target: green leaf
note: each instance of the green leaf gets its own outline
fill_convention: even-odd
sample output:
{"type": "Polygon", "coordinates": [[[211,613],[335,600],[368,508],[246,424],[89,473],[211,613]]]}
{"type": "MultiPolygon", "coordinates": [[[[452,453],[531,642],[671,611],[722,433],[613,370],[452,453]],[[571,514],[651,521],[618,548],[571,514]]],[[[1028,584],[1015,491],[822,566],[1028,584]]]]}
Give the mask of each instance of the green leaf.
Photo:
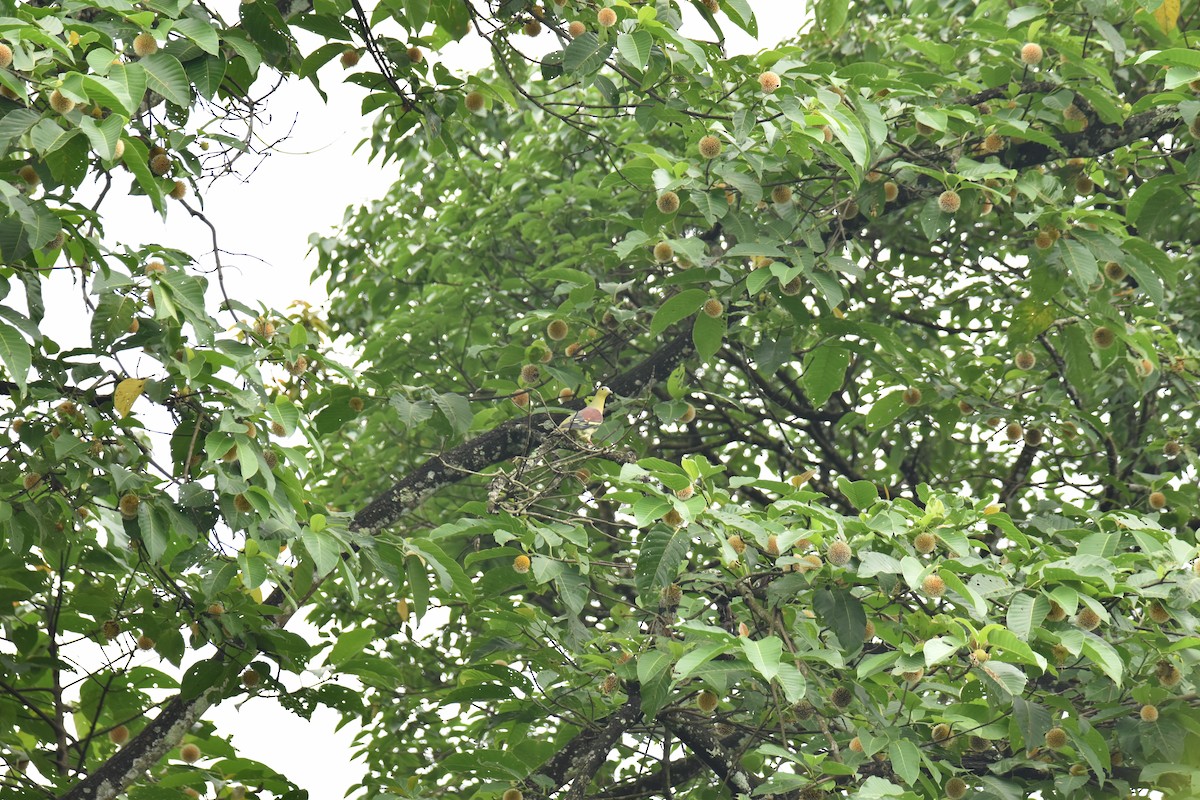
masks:
{"type": "MultiPolygon", "coordinates": [[[[1044,734],[1051,728],[1051,714],[1043,705],[1029,701],[1022,697],[1014,695],[1012,699],[1014,717],[1024,739],[1024,747],[1027,751],[1042,746],[1044,734]]],[[[1017,749],[1015,741],[1013,749],[1017,749]]]]}
{"type": "Polygon", "coordinates": [[[208,54],[215,56],[220,53],[220,40],[211,24],[196,18],[185,17],[174,21],[173,29],[187,37],[208,54]]]}
{"type": "Polygon", "coordinates": [[[674,324],[696,313],[708,296],[704,290],[694,288],[684,290],[665,301],[655,313],[651,325],[651,335],[657,336],[674,324]]]}
{"type": "Polygon", "coordinates": [[[879,500],[878,490],[874,484],[868,481],[851,481],[842,476],[837,476],[837,485],[839,490],[856,509],[863,510],[869,508],[879,500]]]}
{"type": "Polygon", "coordinates": [[[1114,647],[1106,641],[1091,633],[1086,633],[1083,638],[1082,647],[1083,653],[1105,673],[1117,686],[1121,685],[1123,678],[1123,659],[1114,647]]]}
{"type": "Polygon", "coordinates": [[[94,151],[105,161],[112,161],[115,157],[116,147],[127,120],[115,113],[98,122],[90,117],[84,117],[80,119],[80,128],[88,139],[94,151]]]}
{"type": "Polygon", "coordinates": [[[742,648],[748,659],[755,669],[766,681],[770,682],[778,675],[783,645],[782,641],[776,636],[768,636],[760,640],[754,640],[746,638],[741,640],[742,648]]]}
{"type": "Polygon", "coordinates": [[[377,635],[375,629],[368,627],[362,627],[343,632],[337,639],[326,660],[330,666],[337,667],[361,653],[365,648],[377,635]]]}
{"type": "Polygon", "coordinates": [[[850,360],[849,352],[843,348],[827,345],[814,349],[804,358],[804,370],[802,381],[810,403],[815,408],[822,408],[833,393],[841,388],[850,360]]]}
{"type": "Polygon", "coordinates": [[[726,332],[726,320],[724,314],[715,318],[705,313],[696,314],[693,330],[693,342],[695,346],[697,355],[701,362],[706,362],[712,359],[720,348],[726,332]]]}
{"type": "Polygon", "coordinates": [[[639,69],[644,69],[649,59],[653,40],[650,34],[643,30],[637,30],[631,33],[620,33],[617,37],[617,49],[623,58],[639,69]]]}
{"type": "Polygon", "coordinates": [[[32,366],[32,353],[28,344],[18,330],[4,323],[0,323],[0,359],[6,367],[10,379],[17,385],[21,395],[25,394],[27,390],[28,373],[32,366]]]}
{"type": "Polygon", "coordinates": [[[1099,271],[1095,257],[1087,247],[1073,240],[1061,239],[1055,252],[1059,254],[1071,277],[1080,288],[1086,290],[1095,283],[1099,276],[1099,271]]]}
{"type": "Polygon", "coordinates": [[[998,683],[1011,696],[1020,696],[1028,682],[1028,678],[1024,672],[1014,665],[994,660],[990,660],[983,663],[980,668],[983,672],[998,683]]]}
{"type": "Polygon", "coordinates": [[[567,72],[580,77],[588,75],[598,70],[612,53],[613,47],[611,42],[601,42],[595,32],[590,31],[571,41],[564,51],[563,56],[563,67],[567,72]]]}
{"type": "Polygon", "coordinates": [[[661,530],[661,526],[648,532],[641,552],[636,562],[635,578],[639,593],[646,599],[655,591],[673,582],[680,566],[686,557],[691,538],[686,532],[687,528],[681,528],[670,531],[661,530]]]}
{"type": "Polygon", "coordinates": [[[336,567],[342,552],[341,544],[333,535],[325,531],[318,532],[310,529],[305,529],[301,535],[301,541],[316,565],[318,577],[322,577],[328,574],[336,567]]]}
{"type": "Polygon", "coordinates": [[[473,417],[470,401],[464,396],[452,393],[433,395],[433,401],[450,423],[453,431],[459,435],[465,434],[470,429],[473,417]]]}
{"type": "Polygon", "coordinates": [[[180,699],[188,700],[196,698],[218,683],[224,673],[225,666],[217,660],[206,659],[190,666],[185,673],[180,684],[180,699]]]}
{"type": "Polygon", "coordinates": [[[1024,640],[1028,640],[1033,630],[1040,627],[1050,609],[1049,601],[1042,595],[1033,595],[1026,593],[1020,593],[1013,598],[1009,606],[1006,617],[1006,625],[1017,638],[1024,640]]]}
{"type": "Polygon", "coordinates": [[[862,647],[866,626],[866,614],[861,602],[851,594],[849,590],[827,590],[823,589],[813,594],[813,609],[820,624],[832,630],[837,637],[842,649],[848,652],[856,652],[862,647]]]}
{"type": "Polygon", "coordinates": [[[914,786],[920,775],[921,757],[919,748],[909,740],[899,740],[891,743],[888,750],[892,767],[896,774],[907,784],[914,786]]]}
{"type": "Polygon", "coordinates": [[[179,60],[168,53],[161,51],[142,58],[138,63],[145,71],[148,89],[161,95],[170,102],[181,107],[188,107],[191,102],[190,85],[187,74],[179,60]]]}

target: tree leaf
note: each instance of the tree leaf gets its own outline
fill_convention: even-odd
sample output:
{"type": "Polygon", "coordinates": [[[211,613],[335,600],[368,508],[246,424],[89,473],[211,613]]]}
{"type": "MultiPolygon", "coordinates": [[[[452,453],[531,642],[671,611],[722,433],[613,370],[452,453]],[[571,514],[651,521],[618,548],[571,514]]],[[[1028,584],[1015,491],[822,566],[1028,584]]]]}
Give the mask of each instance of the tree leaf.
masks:
{"type": "Polygon", "coordinates": [[[704,290],[693,288],[684,290],[666,300],[655,313],[651,325],[651,334],[656,337],[672,325],[696,313],[708,296],[704,290]]]}
{"type": "Polygon", "coordinates": [[[861,602],[847,590],[827,590],[823,589],[813,594],[813,609],[819,622],[834,632],[844,651],[856,652],[862,647],[866,626],[866,614],[861,602]]]}
{"type": "Polygon", "coordinates": [[[833,393],[841,388],[850,360],[849,351],[839,347],[827,345],[812,350],[804,359],[804,370],[802,381],[810,403],[815,408],[822,408],[833,393]]]}
{"type": "Polygon", "coordinates": [[[27,392],[28,373],[32,366],[32,352],[28,344],[16,329],[4,323],[0,323],[0,359],[7,368],[9,376],[17,386],[22,396],[27,392]]]}
{"type": "Polygon", "coordinates": [[[124,418],[129,414],[133,404],[141,395],[148,379],[128,378],[119,382],[113,394],[114,407],[120,417],[124,418]]]}
{"type": "Polygon", "coordinates": [[[144,69],[148,88],[164,97],[173,104],[184,107],[190,106],[191,101],[190,85],[187,74],[179,60],[168,53],[161,51],[142,58],[138,63],[144,69]]]}

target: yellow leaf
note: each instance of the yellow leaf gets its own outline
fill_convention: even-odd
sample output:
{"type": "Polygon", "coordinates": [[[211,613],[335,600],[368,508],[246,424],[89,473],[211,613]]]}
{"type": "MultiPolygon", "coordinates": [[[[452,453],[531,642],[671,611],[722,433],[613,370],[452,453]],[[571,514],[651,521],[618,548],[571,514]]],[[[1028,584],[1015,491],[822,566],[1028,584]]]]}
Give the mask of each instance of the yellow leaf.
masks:
{"type": "Polygon", "coordinates": [[[142,393],[147,379],[129,378],[121,381],[117,386],[113,398],[114,406],[120,417],[124,418],[128,415],[133,404],[142,393]]]}
{"type": "Polygon", "coordinates": [[[1176,29],[1181,6],[1180,0],[1163,0],[1162,4],[1152,13],[1158,23],[1160,28],[1165,32],[1169,32],[1176,29]]]}

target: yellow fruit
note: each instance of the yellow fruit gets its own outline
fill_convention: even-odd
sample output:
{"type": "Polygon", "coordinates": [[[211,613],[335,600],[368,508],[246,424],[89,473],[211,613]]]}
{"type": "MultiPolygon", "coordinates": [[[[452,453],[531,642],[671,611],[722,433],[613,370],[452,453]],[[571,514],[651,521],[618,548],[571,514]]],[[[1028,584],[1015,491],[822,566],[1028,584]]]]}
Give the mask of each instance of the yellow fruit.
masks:
{"type": "Polygon", "coordinates": [[[876,629],[874,622],[870,620],[867,620],[864,628],[864,642],[869,641],[875,637],[876,629]]]}
{"type": "Polygon", "coordinates": [[[1066,612],[1060,604],[1055,601],[1051,601],[1051,607],[1046,617],[1047,621],[1056,622],[1064,620],[1066,617],[1066,612]]]}
{"type": "Polygon", "coordinates": [[[578,20],[570,22],[568,26],[568,33],[571,38],[577,38],[586,32],[586,27],[584,23],[578,20]]]}
{"type": "Polygon", "coordinates": [[[939,195],[938,202],[939,209],[943,212],[948,214],[952,214],[958,211],[961,205],[961,200],[958,194],[952,190],[947,190],[939,195]]]}
{"type": "Polygon", "coordinates": [[[1020,51],[1020,60],[1025,64],[1029,66],[1034,66],[1040,63],[1044,57],[1044,49],[1039,45],[1033,42],[1024,44],[1020,51]]]}
{"type": "Polygon", "coordinates": [[[764,71],[758,78],[759,85],[764,93],[771,94],[780,88],[781,84],[781,79],[776,73],[769,71],[764,71]]]}
{"type": "Polygon", "coordinates": [[[540,379],[540,369],[537,365],[531,364],[525,364],[520,371],[520,380],[526,384],[534,384],[540,379]]]}
{"type": "Polygon", "coordinates": [[[1100,615],[1095,611],[1088,607],[1083,607],[1077,614],[1075,620],[1075,624],[1082,629],[1090,631],[1098,627],[1102,621],[1100,615]]]}
{"type": "Polygon", "coordinates": [[[723,304],[717,298],[710,298],[703,304],[703,312],[708,316],[712,318],[717,318],[721,316],[724,310],[723,304]]]}
{"type": "Polygon", "coordinates": [[[466,94],[464,98],[464,104],[468,111],[472,113],[477,113],[484,108],[485,100],[483,94],[478,91],[471,91],[466,94]]]}
{"type": "Polygon", "coordinates": [[[190,743],[183,745],[180,749],[180,758],[187,763],[194,763],[202,757],[201,749],[195,744],[190,743]]]}
{"type": "Polygon", "coordinates": [[[990,658],[989,652],[980,648],[978,648],[972,651],[971,658],[972,662],[977,665],[987,662],[990,658]]]}
{"type": "Polygon", "coordinates": [[[616,675],[610,672],[602,681],[599,688],[600,692],[606,696],[611,694],[619,687],[619,681],[616,675]]]}
{"type": "Polygon", "coordinates": [[[225,610],[223,605],[220,603],[212,603],[207,608],[207,614],[214,616],[219,616],[223,614],[225,610]]]}
{"type": "Polygon", "coordinates": [[[656,261],[660,263],[667,263],[673,260],[674,256],[674,251],[671,244],[664,241],[656,244],[653,249],[653,254],[656,261]]]}
{"type": "Polygon", "coordinates": [[[137,517],[140,504],[140,499],[136,494],[128,493],[122,496],[119,501],[118,506],[121,516],[126,519],[134,519],[137,517]]]}
{"type": "Polygon", "coordinates": [[[50,107],[59,114],[66,114],[75,108],[75,101],[65,96],[56,88],[51,94],[49,100],[50,107]]]}
{"type": "Polygon", "coordinates": [[[790,202],[793,195],[793,191],[789,186],[783,185],[779,185],[772,188],[771,197],[775,204],[782,205],[790,202]]]}
{"type": "Polygon", "coordinates": [[[513,403],[520,408],[525,408],[529,406],[530,400],[529,392],[525,391],[521,391],[514,394],[511,398],[513,403]]]}
{"type": "Polygon", "coordinates": [[[716,694],[708,690],[704,690],[696,697],[696,704],[699,709],[706,714],[711,713],[716,709],[719,699],[716,694]]]}
{"type": "Polygon", "coordinates": [[[1159,717],[1159,710],[1155,705],[1147,704],[1142,706],[1139,712],[1139,715],[1142,721],[1149,723],[1153,723],[1157,721],[1159,717]]]}
{"type": "Polygon", "coordinates": [[[7,68],[11,65],[13,58],[13,53],[10,47],[6,44],[0,43],[0,68],[7,68]]]}
{"type": "Polygon", "coordinates": [[[673,214],[680,208],[680,200],[677,194],[672,191],[666,191],[657,198],[656,204],[659,211],[664,214],[673,214]]]}
{"type": "Polygon", "coordinates": [[[520,789],[510,788],[504,792],[502,800],[523,800],[523,794],[520,789]]]}
{"type": "Polygon", "coordinates": [[[42,475],[35,473],[28,473],[23,476],[22,482],[23,488],[27,491],[34,489],[42,481],[42,475]]]}
{"type": "Polygon", "coordinates": [[[1033,369],[1037,362],[1036,357],[1033,353],[1027,350],[1022,350],[1015,353],[1014,361],[1017,368],[1026,371],[1033,369]]]}
{"type": "Polygon", "coordinates": [[[945,594],[946,586],[944,581],[938,574],[930,574],[922,581],[922,589],[926,595],[932,598],[940,598],[945,594]]]}
{"type": "Polygon", "coordinates": [[[1169,611],[1163,606],[1161,602],[1155,601],[1149,606],[1148,615],[1151,620],[1157,624],[1166,624],[1171,618],[1169,611]]]}
{"type": "Polygon", "coordinates": [[[746,549],[746,543],[738,534],[732,534],[727,539],[727,543],[738,555],[742,555],[746,549]]]}
{"type": "Polygon", "coordinates": [[[1166,507],[1167,502],[1165,494],[1158,491],[1149,493],[1148,500],[1149,507],[1154,510],[1161,510],[1166,507]]]}
{"type": "Polygon", "coordinates": [[[675,491],[675,494],[679,499],[684,500],[690,499],[694,494],[694,488],[691,484],[675,491]]]}
{"type": "Polygon", "coordinates": [[[550,322],[547,327],[547,337],[553,341],[561,341],[567,337],[569,330],[569,326],[564,320],[556,319],[550,322]]]}
{"type": "Polygon", "coordinates": [[[993,133],[986,136],[982,143],[982,148],[985,153],[996,153],[1004,149],[1005,143],[1002,136],[993,133]]]}
{"type": "Polygon", "coordinates": [[[531,559],[526,555],[522,554],[515,557],[513,564],[514,571],[522,574],[529,573],[531,566],[531,559]]]}
{"type": "Polygon", "coordinates": [[[133,41],[133,49],[136,56],[140,58],[153,54],[158,51],[159,47],[155,37],[151,34],[146,32],[142,32],[135,37],[133,41]]]}
{"type": "Polygon", "coordinates": [[[111,742],[117,745],[121,745],[128,741],[130,734],[128,728],[124,725],[119,725],[108,731],[108,736],[111,742]]]}
{"type": "Polygon", "coordinates": [[[851,547],[844,540],[836,540],[829,545],[826,556],[830,563],[836,566],[843,566],[850,561],[853,553],[851,547]]]}
{"type": "Polygon", "coordinates": [[[700,154],[703,158],[711,160],[719,156],[722,151],[722,143],[716,136],[710,135],[706,135],[700,139],[697,146],[700,154]]]}
{"type": "Polygon", "coordinates": [[[616,24],[617,20],[617,13],[611,8],[606,7],[600,9],[597,14],[597,21],[600,26],[604,28],[609,28],[616,24]]]}
{"type": "Polygon", "coordinates": [[[1013,422],[1006,427],[1006,437],[1011,441],[1018,441],[1023,437],[1024,431],[1023,427],[1019,423],[1013,422]]]}

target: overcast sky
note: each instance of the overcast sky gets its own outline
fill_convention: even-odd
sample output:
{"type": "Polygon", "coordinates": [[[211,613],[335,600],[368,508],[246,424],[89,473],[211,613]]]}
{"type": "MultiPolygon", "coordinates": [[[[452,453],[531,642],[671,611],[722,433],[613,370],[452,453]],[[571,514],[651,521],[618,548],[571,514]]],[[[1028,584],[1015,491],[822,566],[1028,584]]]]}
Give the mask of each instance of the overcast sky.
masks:
{"type": "MultiPolygon", "coordinates": [[[[381,196],[398,176],[393,165],[368,164],[366,148],[352,153],[369,131],[369,121],[358,113],[363,89],[340,81],[344,72],[336,60],[321,71],[322,86],[330,97],[325,105],[308,82],[289,82],[269,99],[267,123],[260,131],[261,141],[273,141],[290,131],[290,136],[243,181],[229,175],[204,190],[200,205],[217,230],[230,295],[246,303],[282,309],[298,298],[320,306],[325,288],[309,284],[316,260],[308,256],[308,237],[312,232],[328,235],[335,231],[347,208],[381,196]]],[[[264,761],[291,778],[317,799],[340,797],[363,776],[363,765],[351,762],[352,727],[336,733],[337,715],[320,709],[309,723],[285,711],[270,698],[254,698],[239,707],[230,701],[207,714],[221,732],[232,732],[234,745],[244,756],[264,761]]],[[[109,243],[157,243],[191,253],[202,265],[211,266],[212,239],[208,228],[175,205],[164,222],[144,197],[117,197],[123,188],[116,185],[102,208],[109,243]]],[[[731,24],[724,24],[729,52],[750,53],[772,46],[799,29],[805,4],[796,0],[749,0],[758,17],[760,38],[757,43],[731,24]]],[[[78,291],[64,270],[47,289],[48,331],[63,346],[87,343],[88,331],[80,312],[78,291]]],[[[491,63],[487,43],[471,38],[450,48],[439,57],[455,71],[466,72],[491,63]]],[[[688,5],[685,34],[711,39],[712,32],[688,5]]],[[[554,37],[544,33],[537,41],[518,36],[520,45],[534,55],[553,48],[554,37]]],[[[230,19],[236,18],[236,0],[222,0],[210,5],[230,19]]],[[[301,39],[305,52],[315,48],[317,41],[301,39]]],[[[290,625],[305,634],[300,619],[290,625]]],[[[364,2],[369,14],[375,2],[364,2]]]]}

